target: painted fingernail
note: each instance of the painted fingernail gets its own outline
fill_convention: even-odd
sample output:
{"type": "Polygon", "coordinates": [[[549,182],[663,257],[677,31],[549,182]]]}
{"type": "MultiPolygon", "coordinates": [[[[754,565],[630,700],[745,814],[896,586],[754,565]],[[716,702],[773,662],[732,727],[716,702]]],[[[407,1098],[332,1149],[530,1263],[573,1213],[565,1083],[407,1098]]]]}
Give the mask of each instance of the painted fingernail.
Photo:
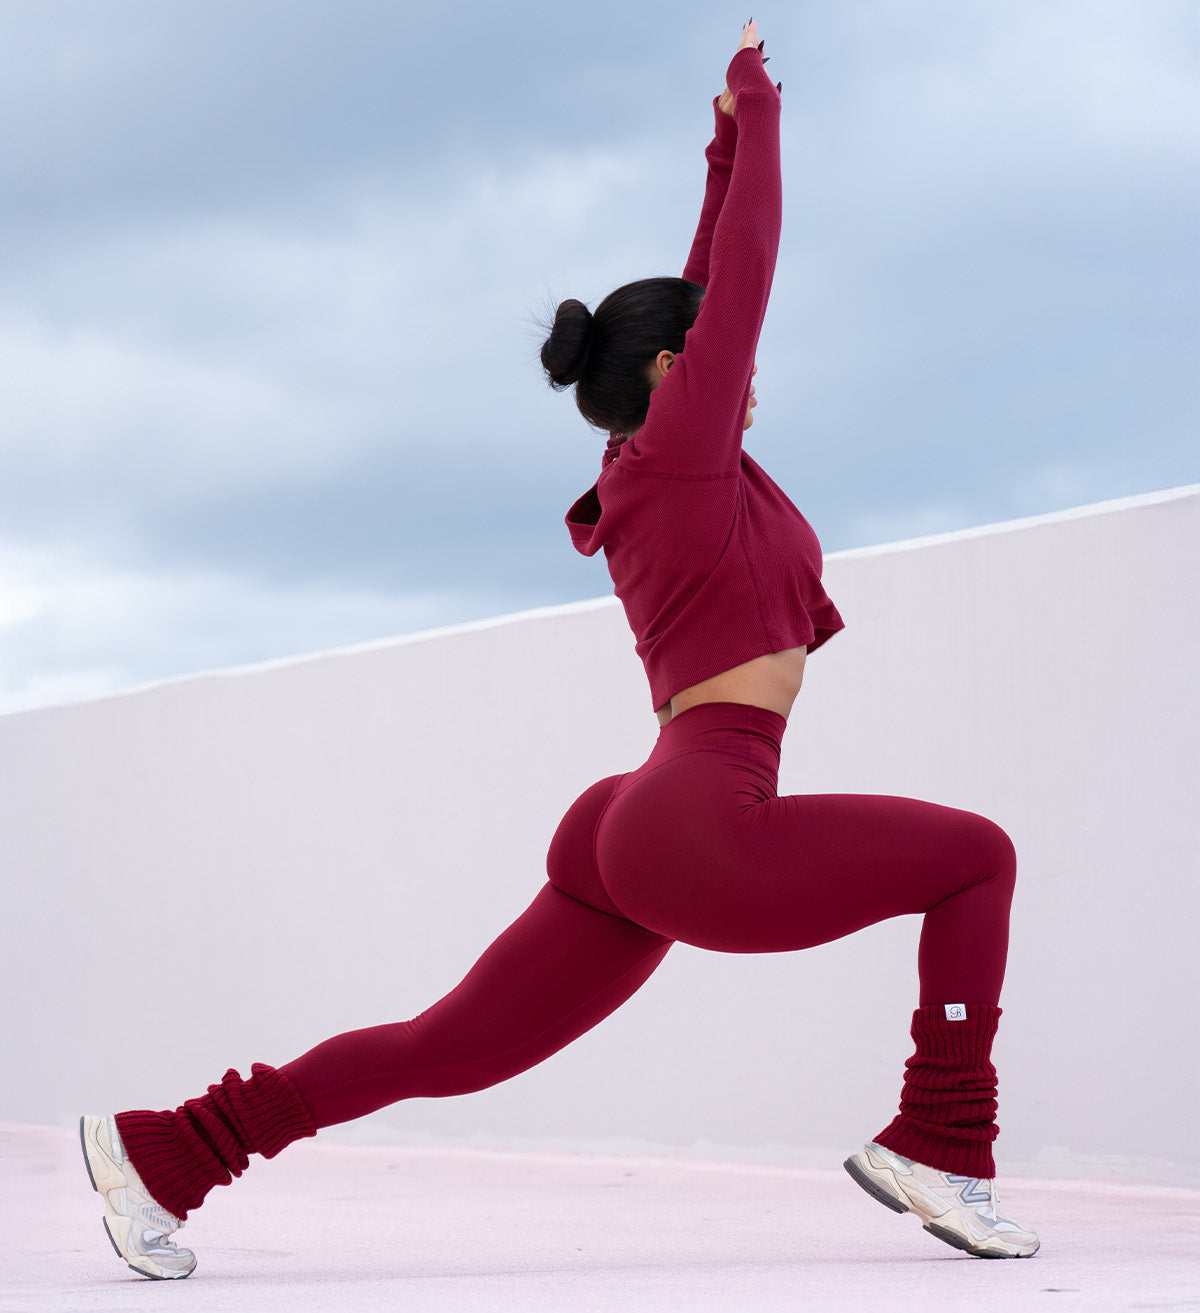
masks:
{"type": "Polygon", "coordinates": [[[765,39],[758,44],[758,49],[761,54],[765,46],[765,39]]]}
{"type": "Polygon", "coordinates": [[[782,91],[782,84],[783,83],[779,82],[775,85],[777,86],[777,90],[781,95],[782,91]]]}

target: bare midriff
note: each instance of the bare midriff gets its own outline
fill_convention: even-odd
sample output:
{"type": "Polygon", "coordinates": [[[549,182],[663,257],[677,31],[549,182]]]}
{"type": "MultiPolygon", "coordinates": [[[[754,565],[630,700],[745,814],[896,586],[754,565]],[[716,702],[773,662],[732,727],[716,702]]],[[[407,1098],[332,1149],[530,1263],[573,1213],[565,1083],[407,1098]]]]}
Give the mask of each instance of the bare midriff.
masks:
{"type": "Polygon", "coordinates": [[[807,651],[805,646],[764,655],[711,677],[674,695],[669,702],[656,711],[660,725],[666,725],[677,714],[701,703],[728,702],[767,708],[787,718],[801,687],[807,651]]]}

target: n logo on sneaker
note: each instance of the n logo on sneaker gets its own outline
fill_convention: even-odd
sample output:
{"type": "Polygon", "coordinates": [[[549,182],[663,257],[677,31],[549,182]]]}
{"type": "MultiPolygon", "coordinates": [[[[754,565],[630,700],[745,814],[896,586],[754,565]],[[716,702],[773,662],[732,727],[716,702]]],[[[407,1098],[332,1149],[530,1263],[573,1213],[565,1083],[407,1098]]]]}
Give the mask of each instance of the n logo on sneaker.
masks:
{"type": "Polygon", "coordinates": [[[965,1204],[971,1206],[991,1203],[991,1192],[983,1183],[980,1178],[971,1178],[963,1176],[947,1175],[946,1179],[951,1184],[964,1186],[958,1193],[959,1199],[965,1204]]]}

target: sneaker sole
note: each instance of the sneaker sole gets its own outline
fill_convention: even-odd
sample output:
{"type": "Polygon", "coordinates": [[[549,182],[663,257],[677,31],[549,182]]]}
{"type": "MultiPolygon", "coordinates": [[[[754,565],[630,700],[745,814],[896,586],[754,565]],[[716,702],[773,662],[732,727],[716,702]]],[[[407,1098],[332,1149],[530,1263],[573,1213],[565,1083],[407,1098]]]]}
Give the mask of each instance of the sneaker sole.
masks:
{"type": "Polygon", "coordinates": [[[165,1273],[148,1259],[142,1260],[131,1259],[114,1232],[112,1222],[116,1224],[122,1240],[127,1241],[131,1222],[108,1204],[108,1191],[126,1185],[125,1178],[118,1168],[97,1145],[97,1165],[103,1169],[104,1174],[101,1179],[107,1182],[103,1186],[98,1182],[87,1140],[87,1115],[80,1117],[79,1128],[82,1153],[91,1186],[105,1201],[105,1215],[102,1220],[106,1234],[115,1252],[131,1269],[152,1280],[184,1280],[192,1273],[165,1273]]]}
{"type": "Polygon", "coordinates": [[[866,1171],[851,1157],[843,1163],[844,1168],[853,1180],[870,1196],[896,1213],[913,1212],[922,1222],[923,1229],[945,1243],[972,1256],[987,1259],[1029,1258],[1034,1255],[1018,1253],[998,1238],[981,1242],[975,1241],[948,1226],[940,1224],[945,1215],[925,1220],[910,1202],[888,1190],[886,1186],[874,1176],[866,1171]]]}
{"type": "Polygon", "coordinates": [[[871,1175],[863,1170],[853,1158],[849,1158],[843,1163],[844,1168],[854,1181],[869,1195],[896,1213],[901,1214],[911,1211],[909,1205],[888,1191],[871,1175]]]}

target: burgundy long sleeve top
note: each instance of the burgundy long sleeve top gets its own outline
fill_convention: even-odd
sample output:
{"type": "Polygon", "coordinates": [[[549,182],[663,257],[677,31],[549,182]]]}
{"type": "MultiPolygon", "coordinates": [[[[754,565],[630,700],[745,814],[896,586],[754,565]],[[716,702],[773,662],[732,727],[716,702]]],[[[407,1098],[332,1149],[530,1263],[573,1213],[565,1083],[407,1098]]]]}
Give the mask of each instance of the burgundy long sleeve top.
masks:
{"type": "Polygon", "coordinates": [[[655,709],[692,685],[762,655],[805,646],[812,652],[844,625],[821,583],[822,555],[817,536],[795,505],[742,449],[742,436],[757,345],[768,302],[782,224],[779,131],[780,97],[755,49],[737,53],[727,71],[727,85],[735,100],[736,119],[716,109],[716,135],[707,150],[708,177],[700,221],[683,276],[706,288],[698,315],[672,368],[652,395],[646,422],[631,436],[612,434],[597,483],[573,505],[565,518],[575,547],[589,557],[602,548],[645,668],[655,709]]]}

